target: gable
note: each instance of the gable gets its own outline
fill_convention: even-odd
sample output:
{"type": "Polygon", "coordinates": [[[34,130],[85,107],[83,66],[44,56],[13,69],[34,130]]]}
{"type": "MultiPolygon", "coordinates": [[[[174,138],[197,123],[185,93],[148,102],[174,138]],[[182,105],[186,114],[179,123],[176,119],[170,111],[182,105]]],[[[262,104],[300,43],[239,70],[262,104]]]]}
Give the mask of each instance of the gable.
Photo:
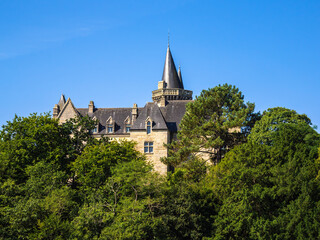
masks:
{"type": "Polygon", "coordinates": [[[79,114],[73,105],[73,104],[70,98],[69,98],[65,104],[63,108],[59,114],[58,116],[60,124],[61,123],[63,123],[67,121],[68,119],[77,117],[79,114]]]}
{"type": "Polygon", "coordinates": [[[165,121],[160,110],[160,109],[157,104],[153,103],[147,103],[138,116],[131,129],[132,130],[145,130],[146,128],[146,122],[147,118],[152,119],[152,129],[155,130],[166,130],[168,129],[165,121]]]}

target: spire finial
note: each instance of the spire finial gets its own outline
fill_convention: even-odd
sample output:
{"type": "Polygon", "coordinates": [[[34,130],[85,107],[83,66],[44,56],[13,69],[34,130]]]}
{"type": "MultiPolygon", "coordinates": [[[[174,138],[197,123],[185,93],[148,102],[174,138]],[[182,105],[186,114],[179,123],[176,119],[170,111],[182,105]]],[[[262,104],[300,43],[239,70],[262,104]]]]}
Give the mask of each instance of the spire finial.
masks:
{"type": "Polygon", "coordinates": [[[170,33],[168,29],[168,49],[170,46],[170,33]]]}

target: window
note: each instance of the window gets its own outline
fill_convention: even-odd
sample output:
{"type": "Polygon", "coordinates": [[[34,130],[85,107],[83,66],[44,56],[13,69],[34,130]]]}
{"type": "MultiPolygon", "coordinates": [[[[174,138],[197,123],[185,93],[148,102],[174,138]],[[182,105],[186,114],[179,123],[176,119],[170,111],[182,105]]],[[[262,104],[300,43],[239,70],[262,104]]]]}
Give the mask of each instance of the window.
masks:
{"type": "Polygon", "coordinates": [[[113,133],[113,124],[108,124],[108,128],[107,129],[108,133],[113,133]]]}
{"type": "Polygon", "coordinates": [[[92,131],[93,133],[97,133],[98,131],[98,127],[96,126],[92,131]]]}
{"type": "Polygon", "coordinates": [[[128,124],[126,126],[126,133],[129,133],[130,131],[131,126],[132,125],[128,124]]]}
{"type": "Polygon", "coordinates": [[[144,142],[144,153],[153,153],[153,142],[144,142]]]}
{"type": "Polygon", "coordinates": [[[149,120],[147,123],[147,134],[150,134],[151,132],[151,123],[149,120]]]}

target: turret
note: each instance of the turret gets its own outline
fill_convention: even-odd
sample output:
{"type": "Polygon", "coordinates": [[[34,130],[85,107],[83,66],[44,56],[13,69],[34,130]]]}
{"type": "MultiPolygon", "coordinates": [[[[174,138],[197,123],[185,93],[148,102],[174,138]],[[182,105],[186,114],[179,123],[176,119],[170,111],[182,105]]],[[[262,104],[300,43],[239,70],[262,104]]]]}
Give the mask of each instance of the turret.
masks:
{"type": "Polygon", "coordinates": [[[170,50],[169,43],[168,45],[163,72],[162,79],[158,84],[158,89],[152,92],[152,98],[154,102],[158,103],[159,107],[165,107],[168,101],[179,100],[192,100],[192,91],[184,90],[184,86],[183,84],[180,66],[178,73],[177,73],[173,58],[170,50]]]}
{"type": "Polygon", "coordinates": [[[58,103],[57,105],[56,103],[53,109],[53,116],[52,114],[53,118],[57,118],[59,114],[60,111],[58,103]]]}

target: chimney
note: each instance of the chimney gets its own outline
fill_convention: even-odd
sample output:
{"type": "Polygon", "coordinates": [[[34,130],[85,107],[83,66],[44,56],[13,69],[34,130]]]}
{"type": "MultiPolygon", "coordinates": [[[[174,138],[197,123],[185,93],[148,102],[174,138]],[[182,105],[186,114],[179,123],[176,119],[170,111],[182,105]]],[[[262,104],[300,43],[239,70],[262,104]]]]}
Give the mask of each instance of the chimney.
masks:
{"type": "Polygon", "coordinates": [[[54,108],[53,109],[53,116],[52,114],[53,118],[57,118],[59,114],[60,110],[58,104],[55,104],[54,108]]]}
{"type": "Polygon", "coordinates": [[[161,107],[165,107],[166,105],[166,101],[165,96],[161,96],[159,103],[158,101],[158,106],[161,107]]]}
{"type": "Polygon", "coordinates": [[[88,106],[88,112],[89,114],[94,112],[94,108],[95,108],[93,100],[92,102],[91,100],[88,106]]]}
{"type": "Polygon", "coordinates": [[[136,103],[133,104],[132,113],[132,123],[134,123],[137,118],[138,114],[138,108],[136,103]]]}
{"type": "Polygon", "coordinates": [[[159,81],[158,84],[158,89],[162,89],[166,88],[166,83],[163,81],[159,81]]]}

